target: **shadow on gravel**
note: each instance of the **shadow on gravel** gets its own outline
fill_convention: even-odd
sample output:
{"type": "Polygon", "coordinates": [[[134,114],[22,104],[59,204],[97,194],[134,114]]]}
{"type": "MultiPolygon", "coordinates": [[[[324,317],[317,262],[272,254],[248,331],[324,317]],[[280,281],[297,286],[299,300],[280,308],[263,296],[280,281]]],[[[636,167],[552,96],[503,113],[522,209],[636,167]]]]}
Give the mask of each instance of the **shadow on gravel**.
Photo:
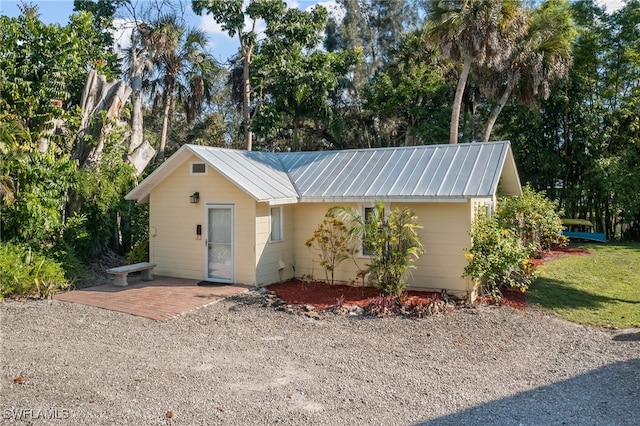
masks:
{"type": "Polygon", "coordinates": [[[640,342],[640,332],[635,332],[637,333],[624,333],[618,334],[612,338],[614,341],[629,342],[640,342]]]}
{"type": "Polygon", "coordinates": [[[628,425],[637,424],[640,414],[640,358],[622,362],[614,363],[575,377],[474,407],[450,415],[416,424],[425,426],[442,425],[473,425],[488,424],[495,425],[540,424],[603,424],[628,425]]]}

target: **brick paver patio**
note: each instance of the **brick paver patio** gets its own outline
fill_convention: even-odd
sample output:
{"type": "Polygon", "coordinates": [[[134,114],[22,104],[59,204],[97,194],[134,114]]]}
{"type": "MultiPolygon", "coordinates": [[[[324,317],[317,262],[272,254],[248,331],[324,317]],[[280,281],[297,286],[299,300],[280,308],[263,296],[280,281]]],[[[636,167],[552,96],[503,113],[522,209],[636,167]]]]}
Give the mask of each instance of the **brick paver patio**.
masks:
{"type": "Polygon", "coordinates": [[[251,286],[241,285],[197,286],[200,281],[161,276],[155,276],[152,281],[143,281],[138,277],[129,277],[129,285],[125,287],[118,287],[112,284],[108,284],[80,289],[58,294],[52,297],[57,300],[82,304],[149,318],[162,321],[167,320],[234,295],[246,292],[251,286]]]}

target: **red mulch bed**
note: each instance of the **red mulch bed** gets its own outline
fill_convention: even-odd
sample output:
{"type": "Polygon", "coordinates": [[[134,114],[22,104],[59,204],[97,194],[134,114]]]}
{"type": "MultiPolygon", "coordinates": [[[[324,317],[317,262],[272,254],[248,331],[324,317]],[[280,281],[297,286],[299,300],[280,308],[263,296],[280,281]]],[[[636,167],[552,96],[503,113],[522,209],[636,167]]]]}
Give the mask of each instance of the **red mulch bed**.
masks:
{"type": "MultiPolygon", "coordinates": [[[[345,285],[331,285],[321,282],[305,282],[295,279],[286,282],[269,285],[268,289],[276,293],[286,304],[297,305],[313,305],[319,310],[324,310],[337,305],[356,305],[362,307],[367,306],[371,299],[380,295],[378,290],[372,287],[357,287],[345,285]]],[[[573,247],[555,247],[541,259],[533,259],[534,264],[538,266],[547,261],[566,255],[589,255],[590,251],[586,249],[573,247]]],[[[526,305],[525,293],[517,289],[503,289],[500,303],[517,309],[524,309],[526,305]]],[[[407,295],[406,304],[410,306],[426,306],[432,301],[440,299],[440,294],[432,292],[409,291],[407,295]]],[[[489,296],[479,297],[479,303],[493,304],[489,296]]]]}
{"type": "MultiPolygon", "coordinates": [[[[371,287],[357,287],[345,285],[331,285],[321,282],[305,282],[295,279],[282,283],[278,283],[267,286],[269,290],[275,292],[285,303],[295,305],[312,305],[321,310],[327,309],[337,305],[355,305],[363,307],[369,304],[370,299],[374,298],[380,295],[379,291],[375,288],[371,287]]],[[[407,304],[412,306],[427,305],[432,301],[439,299],[439,294],[431,292],[408,291],[406,300],[407,304]]]]}
{"type": "Polygon", "coordinates": [[[588,249],[573,247],[563,246],[565,247],[553,247],[550,251],[546,253],[542,259],[533,259],[533,263],[538,266],[547,261],[552,260],[565,255],[588,255],[592,253],[588,249]]]}

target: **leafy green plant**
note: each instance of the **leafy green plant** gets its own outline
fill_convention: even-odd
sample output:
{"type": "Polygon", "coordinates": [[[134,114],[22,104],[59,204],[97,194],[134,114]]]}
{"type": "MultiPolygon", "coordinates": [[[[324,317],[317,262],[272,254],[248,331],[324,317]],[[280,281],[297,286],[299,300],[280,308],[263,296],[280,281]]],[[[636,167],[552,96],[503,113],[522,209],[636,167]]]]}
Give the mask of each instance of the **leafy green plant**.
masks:
{"type": "Polygon", "coordinates": [[[366,219],[354,210],[338,206],[329,211],[333,213],[339,213],[349,218],[352,223],[348,233],[350,239],[360,238],[367,253],[371,253],[371,263],[368,264],[369,280],[385,294],[392,295],[400,295],[405,289],[410,269],[414,268],[413,261],[421,255],[424,250],[417,232],[421,227],[417,222],[417,216],[411,211],[407,209],[395,209],[386,217],[384,203],[378,201],[366,219]]]}
{"type": "Polygon", "coordinates": [[[149,241],[148,236],[147,238],[139,240],[135,242],[132,248],[126,257],[126,262],[129,264],[144,262],[149,262],[149,241]]]}
{"type": "Polygon", "coordinates": [[[483,211],[479,209],[472,224],[470,233],[473,243],[472,247],[465,253],[468,263],[464,270],[463,276],[471,277],[475,285],[480,287],[482,292],[490,295],[496,302],[501,299],[501,287],[515,287],[525,292],[536,276],[535,268],[530,259],[533,244],[524,245],[517,234],[511,229],[502,227],[496,217],[490,217],[483,211]]]}
{"type": "Polygon", "coordinates": [[[28,247],[24,247],[13,243],[5,243],[0,246],[0,297],[12,295],[43,297],[50,297],[57,292],[69,288],[69,283],[65,277],[63,268],[58,262],[35,251],[28,247]]]}
{"type": "Polygon", "coordinates": [[[325,271],[325,277],[330,284],[334,285],[334,275],[336,267],[345,260],[353,256],[357,250],[348,243],[348,229],[341,220],[337,219],[333,213],[328,212],[321,223],[314,232],[313,236],[306,240],[305,245],[320,258],[320,265],[325,271]]]}
{"type": "Polygon", "coordinates": [[[532,248],[532,256],[539,258],[555,244],[566,244],[566,239],[562,234],[563,227],[558,211],[558,203],[547,198],[542,192],[538,192],[526,185],[521,196],[502,197],[499,201],[496,215],[500,226],[513,231],[522,241],[522,245],[532,248]]]}

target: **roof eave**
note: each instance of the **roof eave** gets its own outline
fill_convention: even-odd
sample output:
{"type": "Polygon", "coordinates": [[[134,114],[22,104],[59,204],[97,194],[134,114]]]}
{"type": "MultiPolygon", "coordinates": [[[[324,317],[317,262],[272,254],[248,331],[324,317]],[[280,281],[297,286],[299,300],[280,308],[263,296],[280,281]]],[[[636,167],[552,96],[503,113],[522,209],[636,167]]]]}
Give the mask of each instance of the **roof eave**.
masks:
{"type": "Polygon", "coordinates": [[[470,196],[455,196],[451,197],[435,196],[380,196],[376,197],[360,196],[312,196],[300,197],[300,203],[374,203],[378,201],[393,203],[464,203],[473,198],[487,198],[492,197],[489,195],[474,195],[470,196]]]}
{"type": "Polygon", "coordinates": [[[126,200],[135,201],[139,203],[144,203],[149,201],[149,196],[153,188],[158,185],[161,181],[178,167],[186,161],[192,151],[188,145],[184,145],[169,158],[141,182],[124,197],[126,200]]]}

